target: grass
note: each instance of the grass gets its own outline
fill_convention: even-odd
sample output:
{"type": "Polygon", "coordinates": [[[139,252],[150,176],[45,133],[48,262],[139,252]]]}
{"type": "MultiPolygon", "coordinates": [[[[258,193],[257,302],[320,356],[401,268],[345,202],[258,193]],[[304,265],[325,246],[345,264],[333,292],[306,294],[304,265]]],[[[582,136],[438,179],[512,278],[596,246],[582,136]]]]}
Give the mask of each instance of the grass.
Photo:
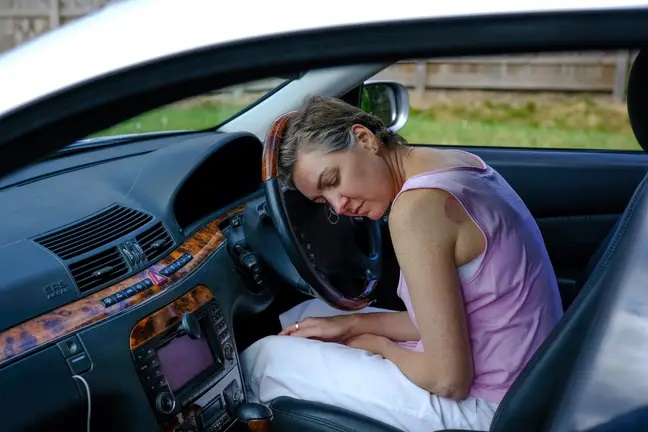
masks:
{"type": "Polygon", "coordinates": [[[194,105],[177,105],[169,106],[155,110],[122,123],[93,135],[98,136],[174,130],[196,130],[210,128],[215,126],[227,119],[244,107],[231,104],[224,104],[212,101],[194,105]]]}
{"type": "MultiPolygon", "coordinates": [[[[441,99],[432,102],[424,109],[412,109],[408,122],[400,132],[411,144],[435,144],[574,149],[641,150],[632,133],[624,106],[603,100],[599,100],[586,96],[515,98],[498,95],[494,97],[456,98],[441,99]]],[[[168,130],[209,128],[225,120],[244,106],[207,98],[202,98],[161,108],[101,132],[93,136],[168,130]]]]}
{"type": "Polygon", "coordinates": [[[641,150],[632,133],[624,105],[586,95],[561,96],[537,95],[523,97],[507,94],[497,94],[486,97],[482,94],[472,94],[466,92],[457,97],[441,97],[422,110],[411,110],[410,120],[401,132],[410,143],[427,143],[519,147],[619,150],[641,150]]]}

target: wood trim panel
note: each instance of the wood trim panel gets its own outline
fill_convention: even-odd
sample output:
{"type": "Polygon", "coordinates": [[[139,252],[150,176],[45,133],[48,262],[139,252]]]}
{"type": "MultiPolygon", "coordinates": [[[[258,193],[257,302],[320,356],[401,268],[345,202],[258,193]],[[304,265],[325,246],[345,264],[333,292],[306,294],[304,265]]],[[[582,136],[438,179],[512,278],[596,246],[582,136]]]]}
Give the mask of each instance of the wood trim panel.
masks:
{"type": "Polygon", "coordinates": [[[171,303],[139,321],[131,330],[130,339],[130,348],[133,350],[164,331],[169,327],[173,326],[179,322],[185,312],[193,312],[213,298],[213,294],[207,286],[203,285],[198,285],[190,291],[171,303]]]}
{"type": "Polygon", "coordinates": [[[252,419],[247,424],[249,431],[254,432],[271,432],[271,421],[268,419],[252,419]]]}
{"type": "Polygon", "coordinates": [[[279,116],[273,123],[267,133],[264,141],[262,167],[262,180],[267,181],[278,176],[278,172],[279,152],[280,144],[290,119],[294,113],[290,112],[279,116]]]}
{"type": "Polygon", "coordinates": [[[0,333],[0,365],[15,357],[67,336],[76,331],[97,322],[119,314],[125,309],[151,300],[175,286],[199,266],[224,243],[224,236],[218,225],[223,221],[243,211],[245,207],[241,206],[209,222],[168,255],[146,269],[116,284],[42,315],[38,316],[0,333]],[[185,252],[191,254],[194,258],[175,273],[169,276],[167,282],[160,286],[156,285],[108,307],[104,307],[99,301],[149,277],[149,272],[158,272],[182,256],[185,252]]]}

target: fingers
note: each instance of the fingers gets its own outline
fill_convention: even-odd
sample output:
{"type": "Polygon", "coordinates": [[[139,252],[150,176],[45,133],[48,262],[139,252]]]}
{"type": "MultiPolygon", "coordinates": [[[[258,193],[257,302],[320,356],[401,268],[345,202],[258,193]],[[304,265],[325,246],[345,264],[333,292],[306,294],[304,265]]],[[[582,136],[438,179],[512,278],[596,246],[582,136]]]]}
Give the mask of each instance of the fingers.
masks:
{"type": "Polygon", "coordinates": [[[296,324],[291,324],[280,332],[279,335],[296,336],[300,337],[313,338],[317,338],[321,336],[321,331],[317,319],[308,318],[296,324]]]}
{"type": "Polygon", "coordinates": [[[313,327],[303,328],[302,329],[301,324],[299,330],[294,331],[289,334],[291,336],[301,337],[308,338],[319,339],[322,337],[321,332],[317,327],[313,327]]]}
{"type": "Polygon", "coordinates": [[[312,320],[308,319],[306,319],[300,322],[292,324],[288,326],[279,333],[279,335],[292,335],[305,327],[308,327],[312,325],[312,320]]]}
{"type": "Polygon", "coordinates": [[[295,331],[296,331],[296,328],[294,324],[293,324],[291,325],[290,325],[281,331],[278,335],[289,335],[295,331]]]}

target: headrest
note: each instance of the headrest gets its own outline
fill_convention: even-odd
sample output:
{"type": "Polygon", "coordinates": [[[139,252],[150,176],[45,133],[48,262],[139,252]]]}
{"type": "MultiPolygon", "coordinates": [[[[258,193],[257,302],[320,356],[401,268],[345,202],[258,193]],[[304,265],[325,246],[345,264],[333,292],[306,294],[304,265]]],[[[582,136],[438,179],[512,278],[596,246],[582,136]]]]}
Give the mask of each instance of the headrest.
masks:
{"type": "Polygon", "coordinates": [[[627,108],[630,122],[634,135],[644,151],[648,151],[648,52],[642,49],[637,56],[631,68],[628,80],[627,91],[627,108]]]}

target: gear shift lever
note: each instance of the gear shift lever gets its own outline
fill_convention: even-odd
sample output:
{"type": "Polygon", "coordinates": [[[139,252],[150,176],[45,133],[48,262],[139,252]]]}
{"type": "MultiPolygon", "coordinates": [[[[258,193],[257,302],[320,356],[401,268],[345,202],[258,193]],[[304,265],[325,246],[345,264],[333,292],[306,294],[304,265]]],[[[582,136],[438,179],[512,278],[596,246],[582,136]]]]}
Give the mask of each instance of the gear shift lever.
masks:
{"type": "Polygon", "coordinates": [[[270,408],[262,404],[246,402],[237,407],[235,413],[238,420],[240,422],[247,426],[247,431],[252,432],[270,432],[273,416],[272,412],[270,408]]]}

